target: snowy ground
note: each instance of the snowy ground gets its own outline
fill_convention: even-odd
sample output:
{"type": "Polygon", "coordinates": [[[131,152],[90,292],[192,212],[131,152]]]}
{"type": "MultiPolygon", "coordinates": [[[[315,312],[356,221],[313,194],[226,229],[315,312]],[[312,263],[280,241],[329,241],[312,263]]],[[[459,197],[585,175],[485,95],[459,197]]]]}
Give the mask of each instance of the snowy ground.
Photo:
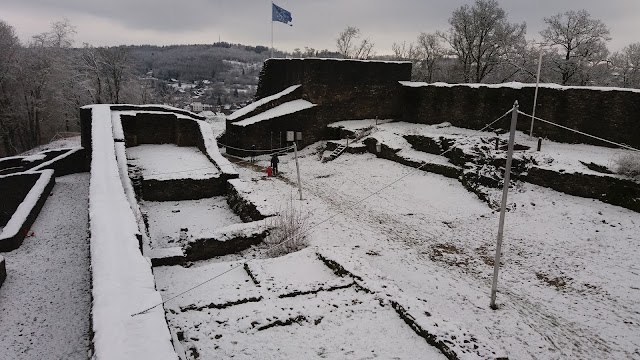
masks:
{"type": "Polygon", "coordinates": [[[210,178],[217,175],[219,171],[199,149],[195,147],[182,147],[172,144],[145,144],[127,148],[127,156],[131,164],[136,165],[142,169],[142,174],[145,179],[152,179],[161,180],[168,179],[191,178],[197,179],[210,178]]]}
{"type": "Polygon", "coordinates": [[[2,254],[6,259],[7,279],[0,289],[0,359],[6,360],[21,359],[87,359],[90,342],[91,285],[88,232],[88,218],[87,203],[89,183],[89,174],[83,173],[58,177],[52,192],[32,228],[33,236],[28,237],[18,249],[2,254]]]}
{"type": "Polygon", "coordinates": [[[185,245],[179,242],[180,228],[187,228],[189,234],[205,232],[211,232],[225,226],[243,222],[229,207],[225,197],[214,197],[197,200],[171,201],[160,202],[144,201],[140,203],[142,211],[148,214],[149,229],[152,247],[168,247],[185,245]]]}
{"type": "MultiPolygon", "coordinates": [[[[536,151],[538,138],[529,138],[528,134],[518,131],[515,140],[517,144],[530,147],[526,154],[535,158],[541,166],[558,171],[575,172],[598,175],[603,174],[592,170],[582,163],[595,163],[615,173],[616,167],[616,162],[621,156],[634,153],[630,150],[582,144],[572,144],[560,143],[545,139],[542,142],[541,151],[536,151]]],[[[342,127],[356,132],[367,127],[375,126],[372,136],[395,148],[401,148],[404,153],[416,154],[408,157],[438,163],[433,159],[434,155],[422,153],[411,149],[409,144],[401,135],[422,135],[434,138],[444,137],[454,139],[463,139],[471,146],[477,144],[480,137],[488,138],[495,137],[496,133],[488,132],[481,132],[469,129],[454,127],[447,123],[435,125],[425,125],[402,122],[391,122],[375,125],[375,120],[353,120],[339,122],[329,125],[333,127],[342,127]]],[[[509,133],[499,135],[501,140],[508,141],[509,133]]],[[[447,161],[445,157],[440,157],[443,161],[447,161]]],[[[520,150],[519,154],[525,153],[520,150]]]]}
{"type": "Polygon", "coordinates": [[[52,150],[66,148],[72,148],[81,146],[81,138],[78,134],[78,136],[73,136],[73,137],[58,139],[46,144],[36,147],[25,152],[20,154],[19,156],[25,156],[39,153],[40,152],[48,150],[52,150]]]}
{"type": "Polygon", "coordinates": [[[276,359],[343,359],[347,358],[368,359],[447,359],[438,350],[430,346],[404,323],[390,306],[383,307],[374,296],[354,288],[349,280],[337,277],[317,258],[310,248],[281,258],[253,261],[248,265],[252,274],[260,283],[260,288],[253,282],[243,267],[232,268],[238,263],[197,264],[190,268],[174,267],[159,267],[154,270],[159,290],[166,296],[173,296],[183,288],[196,285],[202,279],[227,270],[234,269],[216,283],[201,287],[167,304],[169,322],[189,354],[198,353],[201,358],[276,359]],[[331,284],[338,289],[288,297],[296,291],[313,289],[331,284]]]}
{"type": "MultiPolygon", "coordinates": [[[[448,319],[462,324],[474,333],[485,334],[503,346],[512,358],[523,359],[589,358],[608,359],[640,359],[640,269],[638,265],[640,214],[594,200],[571,196],[530,184],[517,184],[510,194],[509,202],[514,209],[507,214],[498,297],[499,311],[491,311],[488,306],[498,215],[455,180],[409,168],[371,155],[344,155],[324,165],[313,152],[316,147],[310,146],[301,152],[300,162],[304,200],[301,207],[311,215],[311,245],[342,248],[368,260],[373,267],[386,275],[408,294],[426,300],[433,311],[448,319]],[[408,173],[412,174],[364,201],[359,201],[408,173]]],[[[252,167],[238,167],[241,178],[252,179],[255,190],[263,193],[278,207],[284,207],[294,191],[295,165],[291,155],[281,157],[280,169],[284,178],[266,178],[252,167]]],[[[259,158],[258,165],[268,166],[268,158],[259,158]]],[[[242,255],[246,257],[257,256],[254,249],[242,255]]]]}

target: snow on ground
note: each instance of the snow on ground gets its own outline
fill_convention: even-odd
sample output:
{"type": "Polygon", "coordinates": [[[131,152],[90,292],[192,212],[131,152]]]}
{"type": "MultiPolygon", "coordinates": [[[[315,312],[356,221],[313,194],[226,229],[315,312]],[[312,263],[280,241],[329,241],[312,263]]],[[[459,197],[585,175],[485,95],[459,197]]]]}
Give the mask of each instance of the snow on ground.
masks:
{"type": "MultiPolygon", "coordinates": [[[[640,358],[640,286],[640,268],[637,263],[640,214],[594,200],[575,197],[530,184],[518,184],[510,191],[509,202],[513,210],[507,214],[498,295],[499,311],[488,309],[498,215],[455,180],[409,168],[368,154],[358,155],[345,154],[331,162],[320,163],[312,145],[300,152],[304,211],[308,212],[312,223],[310,239],[312,245],[347,249],[368,260],[375,269],[385,274],[408,295],[424,299],[434,311],[451,320],[460,323],[474,333],[483,334],[503,345],[512,359],[592,358],[605,359],[640,358]],[[405,175],[409,176],[364,201],[359,201],[405,175]]],[[[295,161],[290,153],[280,158],[281,178],[266,178],[251,168],[237,167],[241,178],[254,180],[254,189],[262,192],[278,206],[285,207],[295,189],[295,161]]],[[[579,153],[589,146],[558,145],[558,149],[579,153]]],[[[268,158],[259,156],[257,165],[268,166],[268,158]]],[[[590,161],[598,148],[584,155],[590,161]]],[[[246,258],[256,254],[254,250],[243,253],[246,258]]],[[[611,149],[600,148],[604,154],[611,149]]],[[[425,127],[431,132],[437,127],[425,127]]]]}
{"type": "MultiPolygon", "coordinates": [[[[517,131],[515,140],[517,144],[528,146],[530,150],[516,152],[520,154],[527,154],[538,160],[539,166],[557,171],[561,170],[571,173],[581,173],[597,175],[602,175],[602,173],[591,170],[581,162],[592,163],[605,167],[611,171],[615,171],[615,163],[622,155],[635,153],[630,150],[583,144],[573,144],[561,143],[546,139],[542,141],[541,151],[536,151],[538,139],[530,137],[521,131],[517,131]]],[[[495,138],[496,134],[492,132],[482,132],[475,130],[456,127],[452,126],[448,123],[433,125],[425,125],[403,122],[387,122],[376,126],[371,136],[393,147],[403,149],[401,155],[418,160],[421,158],[410,155],[418,152],[411,149],[410,145],[401,135],[421,135],[436,138],[443,137],[461,140],[471,145],[477,144],[477,138],[495,138]]],[[[333,127],[341,127],[353,131],[357,131],[372,125],[372,120],[366,120],[360,121],[353,120],[339,122],[329,125],[333,127]]],[[[501,140],[507,141],[510,134],[506,133],[498,136],[501,140]]],[[[434,162],[432,158],[425,158],[425,161],[434,162]]],[[[519,121],[530,121],[521,117],[519,121]]],[[[419,156],[431,156],[423,153],[419,156]]]]}
{"type": "Polygon", "coordinates": [[[188,234],[204,232],[212,232],[224,226],[243,222],[229,207],[225,197],[215,197],[197,200],[167,201],[162,202],[144,201],[140,203],[142,211],[148,214],[149,233],[152,247],[168,247],[185,245],[179,241],[180,228],[188,228],[188,234]]]}
{"type": "Polygon", "coordinates": [[[127,156],[130,163],[136,165],[141,168],[144,179],[151,179],[160,180],[186,178],[199,179],[211,178],[218,175],[219,171],[211,161],[196,147],[182,147],[172,144],[145,144],[127,148],[127,156]]]}
{"type": "Polygon", "coordinates": [[[43,151],[49,150],[53,150],[65,148],[72,148],[81,146],[81,138],[79,135],[72,137],[55,140],[46,144],[38,146],[25,152],[20,154],[19,156],[25,156],[39,153],[43,151]]]}
{"type": "Polygon", "coordinates": [[[370,359],[379,357],[385,359],[446,359],[442,354],[417,335],[401,320],[390,306],[383,307],[373,295],[357,290],[331,272],[315,255],[311,248],[278,259],[256,260],[247,264],[255,278],[260,281],[261,287],[256,286],[240,263],[197,263],[192,268],[172,267],[159,267],[154,270],[158,286],[165,298],[173,296],[182,290],[196,285],[204,278],[210,278],[224,271],[232,270],[218,281],[198,288],[167,304],[167,316],[172,327],[182,337],[187,349],[195,348],[201,358],[276,359],[313,359],[318,358],[341,359],[347,358],[370,359]],[[345,288],[295,296],[279,296],[322,284],[339,283],[345,288]]]}
{"type": "Polygon", "coordinates": [[[89,174],[81,173],[57,178],[52,194],[46,202],[32,228],[33,236],[27,237],[19,249],[2,254],[6,259],[7,279],[0,289],[0,358],[4,360],[21,359],[87,359],[90,345],[91,283],[87,216],[87,203],[89,183],[89,174]]]}

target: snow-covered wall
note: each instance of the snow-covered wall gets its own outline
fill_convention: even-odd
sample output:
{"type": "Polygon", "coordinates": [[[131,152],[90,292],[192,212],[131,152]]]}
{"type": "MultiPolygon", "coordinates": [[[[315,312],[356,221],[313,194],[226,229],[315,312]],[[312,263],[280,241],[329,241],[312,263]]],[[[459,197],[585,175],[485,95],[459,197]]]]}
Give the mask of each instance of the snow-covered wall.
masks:
{"type": "Polygon", "coordinates": [[[91,111],[91,175],[89,203],[91,242],[92,291],[93,299],[92,314],[94,355],[96,360],[155,359],[169,359],[174,360],[178,358],[173,348],[162,305],[156,307],[140,315],[131,316],[141,311],[161,303],[163,299],[156,290],[150,262],[141,254],[137,237],[138,227],[134,214],[127,200],[120,177],[112,131],[111,110],[109,105],[93,105],[84,109],[91,111]]]}
{"type": "Polygon", "coordinates": [[[10,251],[19,247],[24,239],[28,231],[38,215],[49,195],[55,183],[54,170],[42,170],[44,171],[23,173],[5,176],[0,176],[0,188],[4,191],[0,194],[3,198],[0,208],[4,227],[0,233],[0,251],[10,251]],[[8,216],[8,221],[4,224],[8,216]]]}
{"type": "MultiPolygon", "coordinates": [[[[478,129],[502,115],[518,101],[520,111],[532,114],[535,84],[510,83],[502,84],[459,84],[402,82],[402,119],[407,122],[430,124],[449,122],[454,126],[474,129],[478,129]]],[[[542,84],[538,92],[536,116],[574,129],[635,147],[640,147],[640,123],[637,119],[640,112],[640,91],[627,89],[594,87],[565,87],[553,84],[542,84]]],[[[590,143],[606,146],[606,144],[560,128],[540,122],[535,122],[534,135],[564,142],[590,143]]],[[[519,116],[518,129],[529,132],[531,121],[529,117],[519,116]]],[[[508,129],[508,118],[498,125],[508,129]]]]}

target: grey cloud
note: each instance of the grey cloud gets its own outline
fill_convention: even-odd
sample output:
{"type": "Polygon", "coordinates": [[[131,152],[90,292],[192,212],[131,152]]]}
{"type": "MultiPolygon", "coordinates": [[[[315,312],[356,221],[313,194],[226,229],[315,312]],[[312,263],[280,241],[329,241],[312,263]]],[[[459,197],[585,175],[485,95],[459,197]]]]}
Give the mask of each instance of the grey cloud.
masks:
{"type": "MultiPolygon", "coordinates": [[[[108,20],[128,30],[151,34],[148,43],[164,43],[163,38],[179,38],[181,43],[192,43],[197,42],[193,35],[199,33],[198,39],[216,37],[220,33],[224,39],[237,39],[247,43],[268,45],[270,37],[270,0],[188,0],[184,1],[150,0],[115,0],[109,1],[65,0],[3,0],[0,6],[0,19],[5,8],[44,18],[51,15],[46,24],[68,14],[71,19],[86,16],[108,20]]],[[[420,32],[429,32],[448,29],[448,19],[455,8],[465,4],[473,4],[472,0],[441,1],[437,0],[276,0],[279,5],[292,12],[295,26],[289,27],[283,24],[274,24],[276,46],[288,49],[307,46],[319,49],[334,49],[336,36],[348,25],[357,26],[375,42],[379,53],[390,51],[392,42],[413,41],[420,32]]],[[[543,18],[563,11],[585,9],[595,18],[601,19],[611,28],[613,40],[610,45],[614,50],[632,42],[640,41],[638,19],[640,11],[640,1],[632,0],[587,1],[581,0],[541,0],[537,1],[501,0],[500,4],[507,12],[512,22],[527,22],[527,37],[537,39],[539,31],[544,28],[543,18]]],[[[126,33],[112,33],[112,44],[130,44],[126,33]]],[[[12,23],[10,19],[3,19],[16,28],[22,27],[20,23],[12,23]]],[[[109,31],[97,28],[87,31],[109,31]]]]}

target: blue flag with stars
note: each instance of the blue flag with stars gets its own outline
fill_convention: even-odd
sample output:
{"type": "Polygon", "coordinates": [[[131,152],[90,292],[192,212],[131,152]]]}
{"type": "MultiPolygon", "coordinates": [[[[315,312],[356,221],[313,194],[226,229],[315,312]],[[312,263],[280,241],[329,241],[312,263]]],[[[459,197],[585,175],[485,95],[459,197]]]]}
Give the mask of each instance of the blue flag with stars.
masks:
{"type": "Polygon", "coordinates": [[[292,16],[290,12],[272,3],[272,21],[276,21],[291,25],[289,26],[293,25],[288,23],[292,21],[292,16]]]}

